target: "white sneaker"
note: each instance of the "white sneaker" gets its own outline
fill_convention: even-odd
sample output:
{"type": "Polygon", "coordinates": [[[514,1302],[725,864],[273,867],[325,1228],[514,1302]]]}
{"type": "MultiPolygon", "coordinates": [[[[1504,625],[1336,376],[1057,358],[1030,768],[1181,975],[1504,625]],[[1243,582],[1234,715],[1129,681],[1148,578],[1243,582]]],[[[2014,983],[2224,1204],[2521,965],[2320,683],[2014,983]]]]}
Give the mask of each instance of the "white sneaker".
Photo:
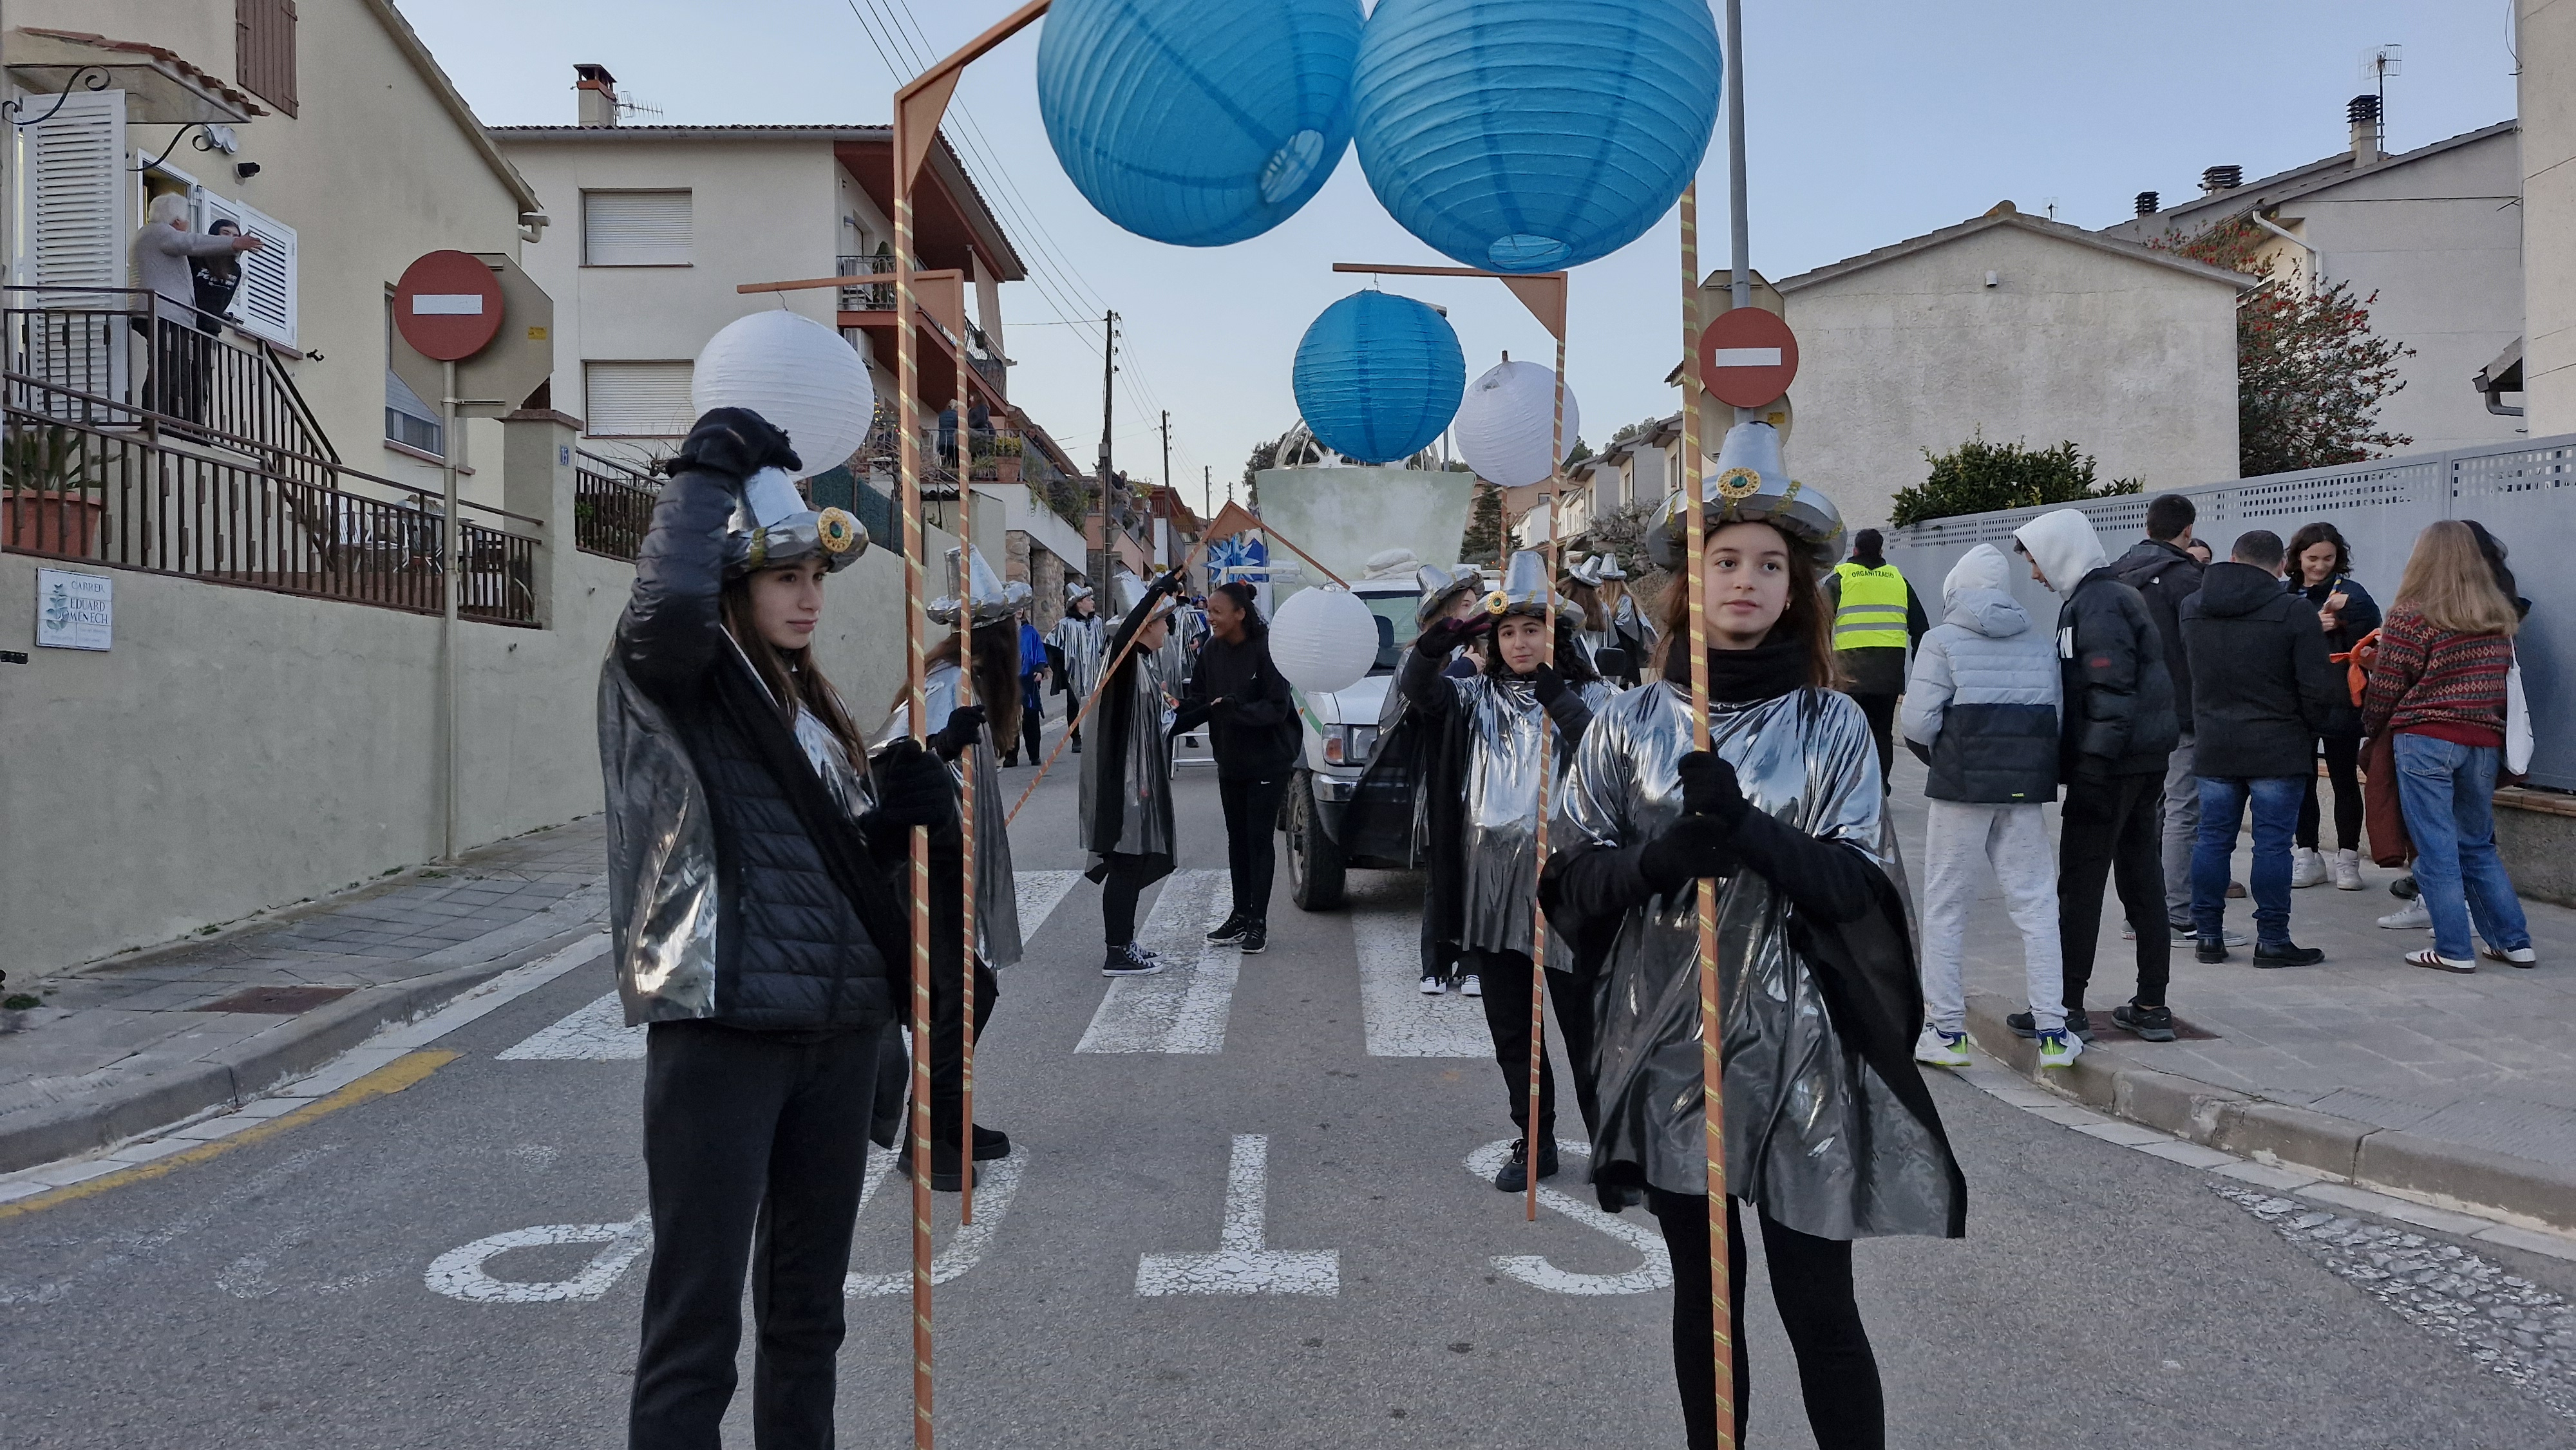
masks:
{"type": "Polygon", "coordinates": [[[2420,898],[2407,902],[2395,911],[2377,918],[2379,928],[2395,930],[2424,929],[2430,927],[2432,923],[2428,908],[2420,898]]]}
{"type": "Polygon", "coordinates": [[[1446,991],[1446,984],[1443,978],[1436,974],[1426,974],[1421,978],[1420,991],[1423,995],[1443,995],[1446,991]]]}
{"type": "Polygon", "coordinates": [[[2365,883],[2361,874],[2358,852],[2353,849],[2339,849],[2330,856],[2327,862],[2333,885],[2337,890],[2356,891],[2364,889],[2365,883]]]}
{"type": "Polygon", "coordinates": [[[1914,1057],[1917,1062],[1929,1065],[1955,1068],[1970,1065],[1972,1060],[1965,1049],[1965,1033],[1948,1033],[1928,1023],[1923,1029],[1914,1048],[1914,1057]]]}
{"type": "Polygon", "coordinates": [[[2529,968],[2535,966],[2537,961],[2535,949],[2529,946],[2513,949],[2505,949],[2482,943],[2482,955],[2489,959],[2517,967],[2529,968]]]}
{"type": "Polygon", "coordinates": [[[2037,1038],[2039,1063],[2042,1069],[2070,1069],[2084,1050],[2083,1042],[2071,1032],[2042,1032],[2037,1038]]]}
{"type": "Polygon", "coordinates": [[[1483,994],[1480,976],[1473,973],[1463,975],[1460,991],[1463,996],[1480,998],[1483,994]]]}
{"type": "Polygon", "coordinates": [[[2291,883],[2293,888],[2305,888],[2325,884],[2329,879],[2329,873],[2320,852],[2311,848],[2293,847],[2291,883]]]}

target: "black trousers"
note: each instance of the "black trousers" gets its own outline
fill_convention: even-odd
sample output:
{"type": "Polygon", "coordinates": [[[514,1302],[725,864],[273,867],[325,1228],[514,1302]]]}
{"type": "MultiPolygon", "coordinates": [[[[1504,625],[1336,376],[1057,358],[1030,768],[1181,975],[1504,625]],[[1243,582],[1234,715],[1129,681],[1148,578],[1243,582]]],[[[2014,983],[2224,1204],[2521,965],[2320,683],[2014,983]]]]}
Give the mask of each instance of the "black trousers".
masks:
{"type": "Polygon", "coordinates": [[[1900,699],[1899,695],[1852,692],[1851,697],[1863,709],[1879,753],[1883,783],[1892,769],[1893,753],[1893,730],[1900,699]]]}
{"type": "Polygon", "coordinates": [[[2114,882],[2128,922],[2136,934],[2137,986],[2134,1000],[2146,1006],[2163,1005],[2169,977],[2170,925],[2165,906],[2161,859],[2162,771],[2152,774],[2077,777],[2067,788],[2062,810],[2058,887],[2065,1009],[2071,1014],[2081,1008],[2093,970],[2106,875],[2114,882]]]}
{"type": "Polygon", "coordinates": [[[1113,949],[1128,945],[1134,941],[1137,903],[1144,888],[1157,879],[1153,863],[1160,858],[1122,853],[1112,853],[1104,857],[1105,871],[1102,881],[1102,915],[1106,945],[1113,949]]]}
{"type": "MultiPolygon", "coordinates": [[[[1805,1409],[1818,1450],[1881,1450],[1885,1443],[1883,1394],[1874,1354],[1855,1302],[1851,1243],[1812,1237],[1759,1214],[1773,1300],[1796,1356],[1805,1409]]],[[[1690,1450],[1715,1450],[1717,1435],[1708,1199],[1647,1189],[1648,1205],[1663,1231],[1673,1267],[1673,1356],[1690,1450]]],[[[1745,1250],[1737,1201],[1727,1201],[1731,1325],[1734,1365],[1735,1442],[1743,1445],[1750,1398],[1750,1374],[1744,1327],[1745,1250]]]]}
{"type": "MultiPolygon", "coordinates": [[[[2336,843],[2339,848],[2358,850],[2362,844],[2364,802],[2357,770],[2360,741],[2358,737],[2324,736],[2320,742],[2334,796],[2336,843]]],[[[2306,779],[2296,830],[2295,845],[2313,850],[2318,848],[2321,818],[2316,780],[2312,771],[2306,779]]]]}
{"type": "MultiPolygon", "coordinates": [[[[931,1111],[935,1163],[944,1163],[957,1151],[963,1091],[963,984],[960,972],[954,963],[934,967],[932,974],[931,1081],[931,1111]]],[[[998,982],[992,969],[979,961],[975,968],[974,1038],[979,1044],[998,999],[998,982]]],[[[910,1131],[908,1115],[903,1132],[908,1139],[910,1131]]]]}
{"type": "Polygon", "coordinates": [[[644,1296],[642,1332],[630,1407],[631,1450],[719,1450],[720,1423],[735,1389],[743,1284],[749,1272],[757,1332],[752,1420],[762,1450],[832,1446],[836,1358],[844,1336],[844,1292],[882,1034],[874,1029],[834,1034],[809,1043],[694,1021],[653,1024],[648,1033],[643,1129],[654,1246],[644,1296]]]}
{"type": "Polygon", "coordinates": [[[1042,738],[1044,693],[1039,689],[1034,677],[1024,677],[1021,683],[1020,742],[1023,754],[1031,764],[1042,760],[1042,738]]]}
{"type": "Polygon", "coordinates": [[[1422,918],[1420,936],[1421,971],[1424,977],[1448,977],[1458,961],[1459,952],[1442,938],[1440,926],[1429,909],[1427,899],[1422,918]]]}
{"type": "MultiPolygon", "coordinates": [[[[1461,967],[1480,976],[1483,1008],[1508,1097],[1510,1120],[1523,1135],[1552,1142],[1555,1125],[1555,1070],[1541,1043],[1540,1130],[1532,1136],[1527,1119],[1531,1031],[1532,964],[1527,954],[1503,952],[1461,952],[1461,967]]],[[[1597,1123],[1598,1111],[1592,1067],[1595,1033],[1594,1008],[1590,985],[1566,971],[1547,970],[1547,990],[1565,1046],[1581,1115],[1588,1135],[1597,1123]]]]}
{"type": "Polygon", "coordinates": [[[1219,779],[1218,788],[1228,840],[1228,856],[1235,913],[1250,921],[1265,923],[1276,865],[1275,836],[1280,803],[1290,778],[1285,769],[1267,779],[1219,779]]]}

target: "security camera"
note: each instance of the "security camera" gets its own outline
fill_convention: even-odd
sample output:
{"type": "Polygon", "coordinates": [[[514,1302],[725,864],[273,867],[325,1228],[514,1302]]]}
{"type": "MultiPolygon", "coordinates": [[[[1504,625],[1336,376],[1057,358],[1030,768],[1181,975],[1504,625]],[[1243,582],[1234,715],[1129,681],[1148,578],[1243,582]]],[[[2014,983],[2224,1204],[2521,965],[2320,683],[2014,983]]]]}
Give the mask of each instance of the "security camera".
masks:
{"type": "Polygon", "coordinates": [[[262,169],[261,164],[254,162],[240,162],[235,164],[233,168],[237,179],[246,181],[259,174],[262,169]]]}

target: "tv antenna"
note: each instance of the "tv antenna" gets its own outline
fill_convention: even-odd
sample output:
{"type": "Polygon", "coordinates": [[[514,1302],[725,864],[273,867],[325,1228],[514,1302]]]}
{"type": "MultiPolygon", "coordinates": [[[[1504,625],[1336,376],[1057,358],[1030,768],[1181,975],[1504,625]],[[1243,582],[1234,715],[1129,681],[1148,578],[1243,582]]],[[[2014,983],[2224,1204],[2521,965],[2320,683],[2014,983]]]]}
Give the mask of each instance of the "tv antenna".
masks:
{"type": "Polygon", "coordinates": [[[2362,80],[2372,87],[2380,102],[2378,125],[2378,151],[2386,154],[2386,88],[2388,80],[2402,74],[2403,44],[2387,43],[2365,50],[2361,62],[2362,80]]]}

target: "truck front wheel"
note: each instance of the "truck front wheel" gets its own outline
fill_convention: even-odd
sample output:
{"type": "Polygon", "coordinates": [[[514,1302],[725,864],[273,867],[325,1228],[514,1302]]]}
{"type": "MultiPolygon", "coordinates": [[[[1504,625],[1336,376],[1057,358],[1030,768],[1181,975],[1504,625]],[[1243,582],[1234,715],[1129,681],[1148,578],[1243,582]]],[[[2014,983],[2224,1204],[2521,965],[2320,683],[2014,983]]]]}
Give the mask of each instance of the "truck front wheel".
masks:
{"type": "Polygon", "coordinates": [[[1314,796],[1312,773],[1297,771],[1289,794],[1288,851],[1293,900],[1302,909],[1312,912],[1332,910],[1343,903],[1346,865],[1339,844],[1323,829],[1314,796]]]}

